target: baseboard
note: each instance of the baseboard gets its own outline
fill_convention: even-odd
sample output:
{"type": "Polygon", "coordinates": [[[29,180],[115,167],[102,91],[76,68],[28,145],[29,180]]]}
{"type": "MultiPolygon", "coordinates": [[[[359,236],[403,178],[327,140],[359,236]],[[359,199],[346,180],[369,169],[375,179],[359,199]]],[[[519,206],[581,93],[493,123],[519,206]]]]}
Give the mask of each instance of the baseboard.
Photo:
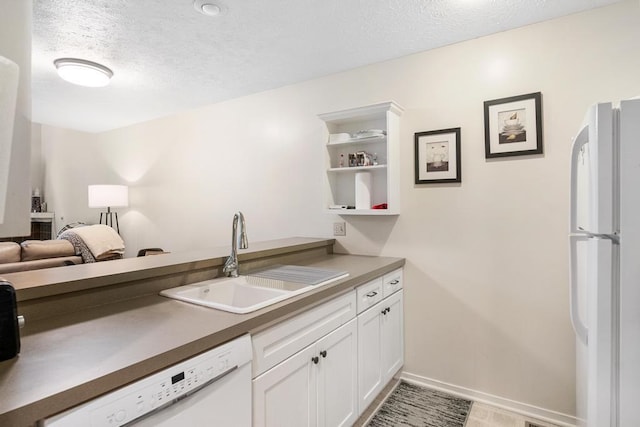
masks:
{"type": "Polygon", "coordinates": [[[475,390],[455,385],[413,374],[403,371],[400,376],[402,380],[445,392],[463,398],[470,400],[485,403],[497,407],[532,418],[565,427],[575,427],[577,421],[575,417],[524,403],[515,401],[475,390]]]}

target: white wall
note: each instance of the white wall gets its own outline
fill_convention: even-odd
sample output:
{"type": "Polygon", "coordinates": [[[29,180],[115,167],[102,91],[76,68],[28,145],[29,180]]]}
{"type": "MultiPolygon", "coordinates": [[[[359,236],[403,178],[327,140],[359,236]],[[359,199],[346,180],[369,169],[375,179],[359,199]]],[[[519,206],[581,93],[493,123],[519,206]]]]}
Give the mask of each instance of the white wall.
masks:
{"type": "Polygon", "coordinates": [[[31,145],[30,168],[31,188],[35,191],[36,189],[40,190],[40,194],[44,202],[46,199],[46,194],[43,194],[44,178],[45,164],[45,160],[43,157],[41,132],[42,126],[37,123],[32,123],[31,130],[31,145]]]}
{"type": "MultiPolygon", "coordinates": [[[[19,66],[19,75],[17,99],[14,117],[9,118],[13,123],[12,141],[0,141],[0,144],[10,143],[9,170],[0,170],[0,178],[6,185],[0,186],[0,220],[0,237],[21,236],[30,235],[30,221],[29,216],[31,196],[30,185],[31,104],[31,18],[32,4],[31,0],[3,2],[0,15],[0,55],[11,60],[19,66]]],[[[9,109],[5,109],[0,114],[8,114],[9,109]]]]}
{"type": "Polygon", "coordinates": [[[315,114],[392,99],[407,109],[402,118],[401,175],[403,212],[399,217],[347,217],[347,237],[337,239],[345,252],[406,257],[406,371],[414,375],[564,414],[574,414],[574,340],[568,316],[567,252],[568,164],[570,141],[590,103],[640,95],[640,14],[638,1],[627,1],[610,7],[539,24],[206,107],[179,115],[97,135],[44,127],[41,134],[46,162],[45,183],[49,204],[57,213],[59,225],[78,220],[96,221],[99,213],[86,207],[86,185],[94,183],[130,183],[131,208],[121,211],[121,229],[131,254],[143,247],[159,246],[172,251],[229,243],[232,212],[241,210],[246,214],[250,239],[259,240],[297,235],[329,237],[335,216],[322,214],[322,125],[315,114]],[[544,156],[487,161],[484,157],[483,101],[537,91],[543,94],[544,156]],[[462,184],[414,186],[413,133],[459,126],[462,130],[462,184]]]}

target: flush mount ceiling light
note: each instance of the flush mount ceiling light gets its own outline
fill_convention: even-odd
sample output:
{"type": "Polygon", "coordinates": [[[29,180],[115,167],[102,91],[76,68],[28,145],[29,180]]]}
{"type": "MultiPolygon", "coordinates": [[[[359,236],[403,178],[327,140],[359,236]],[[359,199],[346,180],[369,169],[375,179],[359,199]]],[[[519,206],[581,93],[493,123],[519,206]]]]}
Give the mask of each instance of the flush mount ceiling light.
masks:
{"type": "Polygon", "coordinates": [[[114,73],[108,68],[100,64],[87,60],[72,58],[59,58],[54,61],[59,76],[66,81],[78,85],[90,87],[102,87],[107,85],[114,73]]]}
{"type": "Polygon", "coordinates": [[[225,11],[222,5],[213,1],[209,0],[195,0],[193,4],[196,11],[205,15],[213,17],[221,15],[225,11]]]}

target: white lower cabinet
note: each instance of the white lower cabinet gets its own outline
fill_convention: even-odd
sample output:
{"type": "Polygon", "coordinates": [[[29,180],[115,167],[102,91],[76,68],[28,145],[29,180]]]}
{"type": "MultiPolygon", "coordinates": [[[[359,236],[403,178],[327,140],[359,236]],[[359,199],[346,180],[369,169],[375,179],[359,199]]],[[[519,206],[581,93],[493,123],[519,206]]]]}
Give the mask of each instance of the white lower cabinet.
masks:
{"type": "Polygon", "coordinates": [[[382,314],[382,346],[381,350],[382,356],[383,386],[391,380],[396,373],[404,364],[404,343],[403,312],[403,291],[400,291],[382,301],[382,311],[386,310],[386,314],[382,314]]]}
{"type": "Polygon", "coordinates": [[[351,426],[356,420],[358,416],[357,395],[357,323],[355,319],[328,335],[318,343],[318,347],[320,355],[318,366],[318,426],[351,426]]]}
{"type": "Polygon", "coordinates": [[[358,325],[358,391],[359,407],[360,411],[364,411],[382,388],[382,336],[381,301],[357,317],[358,325]]]}
{"type": "Polygon", "coordinates": [[[361,285],[356,289],[252,335],[253,361],[253,427],[328,427],[351,426],[404,364],[403,313],[403,270],[398,269],[361,285]]]}
{"type": "Polygon", "coordinates": [[[403,306],[403,290],[394,293],[358,315],[358,397],[359,413],[363,412],[402,366],[404,361],[403,306]]]}
{"type": "Polygon", "coordinates": [[[289,358],[253,380],[253,426],[309,426],[316,425],[317,413],[317,401],[316,372],[311,360],[316,354],[315,346],[310,346],[289,358]]]}
{"type": "Polygon", "coordinates": [[[357,323],[354,319],[260,375],[253,380],[253,426],[299,427],[308,426],[351,426],[358,417],[357,394],[357,323]]]}

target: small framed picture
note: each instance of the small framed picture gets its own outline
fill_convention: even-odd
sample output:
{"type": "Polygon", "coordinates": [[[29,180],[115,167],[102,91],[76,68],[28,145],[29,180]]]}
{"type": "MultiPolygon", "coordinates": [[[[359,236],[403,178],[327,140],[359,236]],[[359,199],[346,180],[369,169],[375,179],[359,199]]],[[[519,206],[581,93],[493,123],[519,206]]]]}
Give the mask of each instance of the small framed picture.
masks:
{"type": "Polygon", "coordinates": [[[438,183],[461,182],[461,150],[460,143],[461,127],[448,129],[438,130],[415,133],[415,184],[421,184],[438,183]]]}
{"type": "Polygon", "coordinates": [[[491,158],[537,154],[542,154],[542,131],[541,92],[534,93],[499,99],[484,102],[485,138],[485,158],[491,158]]]}

